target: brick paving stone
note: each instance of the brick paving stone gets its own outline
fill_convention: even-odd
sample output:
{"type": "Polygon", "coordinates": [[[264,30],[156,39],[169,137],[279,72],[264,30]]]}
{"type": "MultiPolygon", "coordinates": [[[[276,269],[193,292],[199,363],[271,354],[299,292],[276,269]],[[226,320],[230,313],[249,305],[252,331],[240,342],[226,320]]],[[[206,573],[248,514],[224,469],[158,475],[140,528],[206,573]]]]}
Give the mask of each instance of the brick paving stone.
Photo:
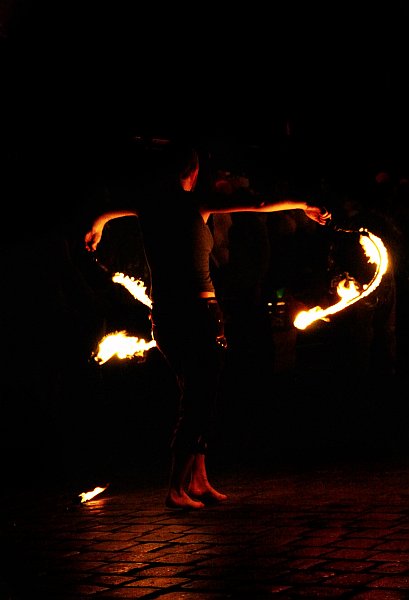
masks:
{"type": "Polygon", "coordinates": [[[193,512],[174,511],[163,507],[165,488],[160,474],[142,485],[128,474],[95,499],[83,504],[74,504],[69,491],[55,481],[48,488],[12,489],[0,499],[0,530],[4,554],[0,584],[0,600],[24,600],[37,594],[44,600],[80,600],[88,598],[136,598],[178,600],[263,599],[334,598],[349,600],[400,600],[409,598],[409,506],[408,499],[409,465],[396,461],[352,464],[273,465],[258,470],[254,465],[233,465],[218,471],[218,483],[232,498],[222,505],[193,512]]]}

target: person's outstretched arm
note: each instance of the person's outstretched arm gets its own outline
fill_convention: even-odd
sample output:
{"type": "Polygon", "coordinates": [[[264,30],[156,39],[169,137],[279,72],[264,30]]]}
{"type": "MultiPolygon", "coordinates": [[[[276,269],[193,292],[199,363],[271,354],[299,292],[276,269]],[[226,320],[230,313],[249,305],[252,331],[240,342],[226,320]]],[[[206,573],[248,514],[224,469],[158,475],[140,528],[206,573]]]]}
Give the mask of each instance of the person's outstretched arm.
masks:
{"type": "Polygon", "coordinates": [[[131,216],[138,216],[137,211],[127,210],[112,210],[104,213],[100,215],[93,221],[91,229],[85,234],[85,246],[88,251],[95,251],[101,239],[103,230],[106,223],[113,219],[122,217],[131,216]]]}
{"type": "Polygon", "coordinates": [[[315,221],[323,226],[331,218],[331,214],[326,208],[311,205],[306,202],[295,200],[281,200],[273,202],[258,202],[254,197],[254,206],[251,206],[251,203],[240,203],[222,206],[215,208],[204,208],[201,212],[205,222],[212,213],[254,212],[263,213],[267,213],[298,209],[303,210],[307,217],[315,221]]]}
{"type": "Polygon", "coordinates": [[[226,177],[222,175],[217,178],[213,184],[213,192],[205,197],[201,212],[205,222],[212,213],[256,212],[268,213],[281,211],[298,209],[304,211],[307,217],[323,225],[331,218],[330,212],[325,208],[310,204],[304,201],[291,199],[285,199],[265,200],[262,195],[251,188],[247,179],[231,177],[226,177]]]}
{"type": "Polygon", "coordinates": [[[331,218],[331,214],[326,208],[308,204],[307,202],[292,200],[284,200],[270,203],[262,203],[256,210],[256,212],[272,212],[298,209],[303,210],[307,217],[322,225],[324,225],[331,218]]]}

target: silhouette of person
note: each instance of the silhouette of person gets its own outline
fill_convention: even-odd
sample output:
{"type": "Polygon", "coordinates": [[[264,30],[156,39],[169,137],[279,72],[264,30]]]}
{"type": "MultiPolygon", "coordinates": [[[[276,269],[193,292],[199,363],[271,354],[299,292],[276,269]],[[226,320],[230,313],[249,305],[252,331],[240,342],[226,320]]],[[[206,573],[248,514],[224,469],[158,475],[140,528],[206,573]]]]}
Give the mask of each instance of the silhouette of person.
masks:
{"type": "Polygon", "coordinates": [[[224,361],[225,335],[223,314],[210,273],[210,257],[213,246],[213,238],[207,223],[211,214],[245,212],[265,213],[293,209],[302,210],[311,219],[324,226],[330,215],[319,207],[291,199],[265,199],[250,190],[237,189],[233,181],[218,179],[211,190],[197,186],[199,174],[199,155],[193,146],[183,141],[173,140],[157,158],[152,181],[139,201],[135,197],[135,206],[110,210],[95,219],[85,237],[86,246],[91,252],[97,249],[106,222],[122,216],[135,216],[139,218],[148,262],[151,270],[152,292],[152,322],[154,339],[175,373],[180,389],[179,415],[171,444],[172,462],[168,490],[165,503],[168,508],[201,509],[205,504],[225,501],[227,496],[215,489],[208,479],[206,460],[209,439],[213,431],[219,383],[224,361]]]}

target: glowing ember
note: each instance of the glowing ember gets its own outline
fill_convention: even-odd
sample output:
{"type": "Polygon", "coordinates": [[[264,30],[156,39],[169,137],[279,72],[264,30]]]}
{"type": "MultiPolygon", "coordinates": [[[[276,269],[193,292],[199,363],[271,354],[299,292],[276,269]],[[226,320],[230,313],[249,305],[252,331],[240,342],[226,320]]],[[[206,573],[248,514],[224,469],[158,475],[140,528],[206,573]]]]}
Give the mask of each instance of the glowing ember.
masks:
{"type": "Polygon", "coordinates": [[[133,296],[137,300],[144,304],[150,308],[152,307],[152,303],[150,298],[146,293],[146,287],[143,282],[132,277],[127,276],[121,273],[115,273],[112,279],[115,283],[118,283],[124,286],[133,296]]]}
{"type": "Polygon", "coordinates": [[[104,364],[115,355],[120,359],[131,358],[135,356],[143,356],[146,351],[157,345],[155,340],[148,341],[136,337],[127,335],[126,331],[122,331],[110,334],[109,334],[103,338],[99,344],[98,349],[93,358],[100,364],[104,364]]]}
{"type": "Polygon", "coordinates": [[[79,496],[81,499],[81,503],[84,503],[90,500],[99,494],[106,490],[109,484],[108,484],[104,487],[95,487],[93,491],[85,492],[80,493],[79,496]]]}
{"type": "Polygon", "coordinates": [[[370,283],[362,285],[362,289],[352,278],[346,278],[339,282],[337,289],[338,296],[341,298],[339,302],[325,309],[317,306],[307,311],[302,311],[295,316],[294,323],[295,327],[301,330],[306,329],[310,324],[318,320],[328,320],[328,316],[336,313],[342,310],[372,293],[379,285],[388,266],[388,253],[381,239],[362,227],[359,231],[361,233],[359,241],[368,259],[368,262],[376,265],[375,273],[370,283]]]}

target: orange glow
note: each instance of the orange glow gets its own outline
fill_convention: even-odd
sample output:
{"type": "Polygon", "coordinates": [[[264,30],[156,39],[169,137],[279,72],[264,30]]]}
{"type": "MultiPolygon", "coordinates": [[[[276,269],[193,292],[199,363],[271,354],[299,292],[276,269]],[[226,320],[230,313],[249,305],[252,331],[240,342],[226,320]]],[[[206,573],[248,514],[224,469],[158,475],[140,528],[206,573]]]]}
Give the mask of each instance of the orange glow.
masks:
{"type": "Polygon", "coordinates": [[[340,301],[323,310],[319,305],[307,311],[302,311],[296,315],[294,322],[294,326],[301,330],[306,329],[309,325],[318,320],[324,320],[329,321],[328,316],[336,313],[344,309],[372,293],[379,285],[388,266],[388,253],[381,239],[365,229],[361,228],[359,241],[368,259],[368,262],[376,265],[375,273],[369,284],[365,284],[361,286],[351,278],[345,278],[338,284],[337,291],[340,301]]]}

